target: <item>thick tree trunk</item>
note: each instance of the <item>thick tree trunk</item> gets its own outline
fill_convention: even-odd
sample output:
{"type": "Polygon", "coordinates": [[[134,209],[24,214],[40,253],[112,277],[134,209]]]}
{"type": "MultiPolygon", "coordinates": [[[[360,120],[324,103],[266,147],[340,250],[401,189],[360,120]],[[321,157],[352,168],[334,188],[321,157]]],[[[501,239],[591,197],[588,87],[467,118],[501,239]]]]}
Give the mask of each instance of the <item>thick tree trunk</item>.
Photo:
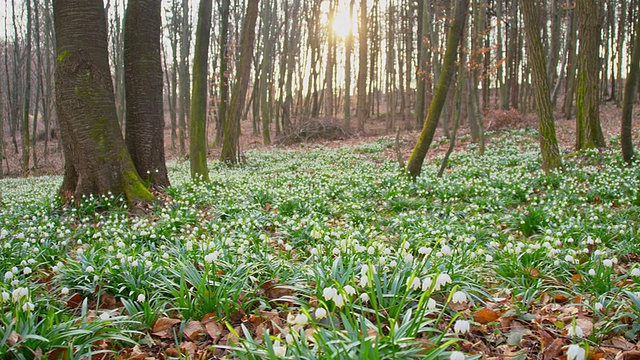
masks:
{"type": "Polygon", "coordinates": [[[190,167],[192,179],[205,181],[209,181],[207,165],[207,145],[206,132],[207,104],[208,92],[207,88],[208,70],[208,60],[212,11],[212,0],[201,0],[199,5],[198,18],[193,64],[193,73],[190,122],[190,134],[189,138],[190,152],[190,167]]]}
{"type": "Polygon", "coordinates": [[[420,174],[423,162],[434,136],[450,84],[452,78],[455,71],[455,62],[457,55],[457,49],[464,30],[464,26],[469,10],[469,0],[458,0],[453,21],[451,22],[447,40],[441,75],[436,88],[433,99],[427,114],[422,131],[409,159],[408,168],[409,175],[415,180],[420,174]]]}
{"type": "Polygon", "coordinates": [[[220,68],[219,101],[218,110],[216,118],[216,133],[214,143],[217,147],[222,143],[223,131],[224,118],[226,115],[229,99],[229,69],[228,62],[229,62],[227,50],[228,46],[229,20],[230,6],[230,0],[222,0],[220,7],[220,17],[221,21],[220,30],[220,68]]]}
{"type": "Polygon", "coordinates": [[[190,95],[189,91],[190,86],[189,67],[190,39],[190,32],[191,27],[189,21],[189,0],[182,0],[182,19],[180,41],[180,53],[179,76],[179,103],[178,126],[178,134],[180,153],[185,155],[186,148],[187,117],[190,112],[190,95]]]}
{"type": "Polygon", "coordinates": [[[579,47],[577,100],[576,109],[576,150],[598,147],[605,147],[605,142],[600,123],[599,108],[600,100],[598,83],[601,66],[600,67],[599,53],[601,38],[600,34],[603,17],[601,0],[577,0],[577,6],[580,48],[579,47]]]}
{"type": "Polygon", "coordinates": [[[259,0],[248,0],[248,5],[242,31],[240,63],[237,69],[237,81],[234,87],[227,115],[225,121],[223,135],[223,144],[221,154],[221,161],[234,164],[239,161],[239,145],[240,121],[242,117],[249,80],[250,71],[255,35],[255,26],[257,18],[259,0]]]}
{"type": "Polygon", "coordinates": [[[636,32],[631,60],[631,68],[627,76],[625,87],[622,111],[621,134],[621,147],[624,160],[630,165],[634,158],[634,150],[632,140],[632,122],[633,118],[632,113],[634,100],[638,85],[638,81],[640,69],[640,17],[636,26],[636,32]]]}
{"type": "Polygon", "coordinates": [[[534,1],[526,0],[521,0],[521,4],[523,13],[527,47],[527,57],[532,73],[532,78],[535,94],[535,98],[538,115],[539,135],[543,170],[548,173],[562,166],[555,131],[553,120],[553,110],[551,104],[549,78],[545,65],[544,50],[539,36],[541,27],[537,13],[537,9],[534,1]]]}
{"type": "Polygon", "coordinates": [[[126,105],[126,130],[125,141],[135,167],[138,173],[146,182],[162,187],[170,186],[165,163],[164,146],[163,80],[160,50],[161,28],[161,6],[159,2],[146,0],[130,0],[125,15],[124,53],[126,105]]]}
{"type": "Polygon", "coordinates": [[[124,143],[118,124],[108,58],[106,22],[102,0],[53,0],[57,54],[56,77],[56,103],[59,120],[65,160],[65,170],[61,193],[66,198],[74,197],[79,200],[82,195],[111,193],[115,195],[122,195],[126,202],[145,201],[152,201],[152,196],[142,183],[124,143]]]}

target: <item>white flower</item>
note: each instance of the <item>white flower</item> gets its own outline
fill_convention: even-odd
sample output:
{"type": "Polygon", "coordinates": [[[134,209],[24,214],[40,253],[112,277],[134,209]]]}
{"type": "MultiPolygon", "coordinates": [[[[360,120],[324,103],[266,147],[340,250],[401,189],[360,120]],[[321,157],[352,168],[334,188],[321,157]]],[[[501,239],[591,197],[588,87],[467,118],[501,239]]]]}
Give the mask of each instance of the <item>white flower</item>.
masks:
{"type": "Polygon", "coordinates": [[[631,272],[631,276],[638,277],[640,277],[640,267],[638,267],[634,268],[631,272]]]}
{"type": "Polygon", "coordinates": [[[452,351],[449,358],[451,360],[464,360],[466,359],[465,354],[459,351],[452,351]]]}
{"type": "Polygon", "coordinates": [[[141,303],[146,301],[146,297],[144,293],[143,295],[142,293],[138,295],[137,300],[138,302],[142,302],[141,303]]]}
{"type": "Polygon", "coordinates": [[[296,323],[296,316],[294,314],[290,313],[287,314],[287,319],[286,319],[288,324],[291,325],[295,325],[296,323]]]}
{"type": "Polygon", "coordinates": [[[340,296],[339,294],[333,298],[335,305],[339,308],[341,308],[344,304],[344,299],[341,294],[340,296]]]}
{"type": "Polygon", "coordinates": [[[273,350],[274,354],[278,357],[284,357],[286,354],[286,346],[282,346],[279,342],[275,342],[273,346],[273,350]]]}
{"type": "Polygon", "coordinates": [[[9,292],[3,291],[1,295],[2,295],[2,301],[4,302],[9,300],[10,296],[9,292]]]}
{"type": "Polygon", "coordinates": [[[64,295],[68,294],[69,292],[69,288],[65,287],[64,286],[61,290],[61,294],[64,295]]]}
{"type": "Polygon", "coordinates": [[[85,269],[86,272],[88,273],[92,273],[94,270],[95,269],[91,266],[87,266],[85,269]]]}
{"type": "Polygon", "coordinates": [[[216,260],[217,260],[217,254],[214,252],[207,254],[204,258],[205,262],[210,263],[216,260]]]}
{"type": "Polygon", "coordinates": [[[604,259],[603,262],[602,261],[604,267],[612,267],[613,265],[613,261],[609,259],[604,259]]]}
{"type": "Polygon", "coordinates": [[[323,295],[326,301],[331,300],[335,298],[338,294],[337,290],[336,289],[332,287],[328,287],[323,290],[323,295]]]}
{"type": "Polygon", "coordinates": [[[577,325],[573,325],[573,323],[567,330],[567,334],[568,336],[572,336],[583,337],[584,333],[581,327],[577,325]]]}
{"type": "Polygon", "coordinates": [[[571,344],[573,345],[570,345],[567,351],[567,359],[570,360],[584,360],[586,356],[586,352],[583,348],[576,344],[571,344]]]}
{"type": "Polygon", "coordinates": [[[367,275],[362,275],[360,279],[359,285],[360,287],[364,287],[368,286],[369,280],[369,279],[367,275]]]}
{"type": "Polygon", "coordinates": [[[451,255],[452,253],[452,249],[447,245],[443,245],[441,249],[441,253],[444,255],[451,255]]]}
{"type": "Polygon", "coordinates": [[[345,293],[349,295],[353,295],[356,294],[356,291],[354,287],[350,285],[346,285],[344,288],[345,293]]]}
{"type": "Polygon", "coordinates": [[[422,285],[422,290],[424,291],[428,291],[430,288],[432,284],[432,279],[431,277],[427,277],[423,280],[422,285]]]}
{"type": "Polygon", "coordinates": [[[427,309],[430,310],[434,310],[436,308],[437,304],[437,302],[433,299],[430,298],[427,302],[427,309]]]}
{"type": "Polygon", "coordinates": [[[411,289],[416,290],[420,289],[421,285],[421,281],[419,277],[414,277],[413,280],[410,276],[407,280],[407,287],[411,289]]]}
{"type": "Polygon", "coordinates": [[[103,312],[99,315],[100,319],[104,321],[108,320],[111,316],[110,316],[109,312],[105,311],[103,312]]]}
{"type": "Polygon", "coordinates": [[[461,291],[457,291],[453,294],[452,298],[452,302],[455,303],[463,303],[467,301],[467,297],[465,293],[461,291]]]}
{"type": "Polygon", "coordinates": [[[4,275],[4,279],[7,280],[9,280],[13,278],[14,274],[13,272],[9,271],[7,271],[4,275]]]}
{"type": "Polygon", "coordinates": [[[316,319],[321,319],[327,317],[327,311],[323,308],[317,308],[315,312],[315,315],[316,319]]]}
{"type": "Polygon", "coordinates": [[[318,255],[319,253],[318,249],[316,248],[311,248],[310,251],[311,254],[314,255],[318,255]]]}
{"type": "Polygon", "coordinates": [[[432,251],[432,249],[427,247],[421,247],[418,249],[418,253],[424,255],[429,255],[432,251]]]}
{"type": "Polygon", "coordinates": [[[26,312],[27,311],[33,311],[35,307],[34,308],[34,304],[30,302],[23,303],[22,310],[26,312]]]}
{"type": "Polygon", "coordinates": [[[454,325],[454,332],[459,333],[464,333],[469,331],[470,329],[470,324],[468,321],[464,320],[457,320],[454,325]]]}
{"type": "Polygon", "coordinates": [[[442,285],[446,285],[448,283],[452,283],[452,279],[451,278],[448,274],[444,273],[440,273],[442,274],[439,274],[436,280],[434,291],[436,291],[440,289],[442,285]]]}
{"type": "Polygon", "coordinates": [[[25,267],[23,270],[23,274],[26,275],[28,275],[32,273],[32,269],[29,267],[25,267]]]}
{"type": "Polygon", "coordinates": [[[604,305],[600,302],[596,302],[595,307],[596,310],[598,311],[602,311],[604,309],[604,305]]]}
{"type": "Polygon", "coordinates": [[[590,269],[588,272],[589,275],[592,276],[596,276],[597,273],[596,273],[595,269],[590,269]]]}
{"type": "Polygon", "coordinates": [[[361,301],[364,302],[368,302],[370,299],[369,295],[366,293],[362,293],[360,296],[361,301]]]}
{"type": "Polygon", "coordinates": [[[568,255],[565,256],[565,261],[569,263],[574,263],[575,261],[573,257],[574,256],[568,255]]]}
{"type": "Polygon", "coordinates": [[[302,313],[301,313],[296,316],[294,321],[296,325],[301,327],[307,324],[308,323],[308,319],[306,315],[302,313]]]}

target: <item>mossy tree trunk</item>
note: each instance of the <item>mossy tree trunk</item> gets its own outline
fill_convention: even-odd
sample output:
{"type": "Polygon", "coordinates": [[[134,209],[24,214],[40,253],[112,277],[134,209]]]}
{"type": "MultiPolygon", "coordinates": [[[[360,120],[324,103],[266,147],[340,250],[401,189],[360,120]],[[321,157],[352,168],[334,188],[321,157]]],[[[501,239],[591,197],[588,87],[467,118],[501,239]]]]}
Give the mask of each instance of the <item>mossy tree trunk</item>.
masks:
{"type": "Polygon", "coordinates": [[[439,80],[435,89],[433,99],[429,108],[421,133],[409,159],[408,166],[409,175],[415,180],[420,174],[423,162],[433,139],[446,98],[449,87],[455,71],[455,62],[457,55],[458,46],[462,37],[465,23],[469,10],[469,0],[458,0],[456,6],[454,18],[450,25],[442,68],[439,80]]]}
{"type": "Polygon", "coordinates": [[[207,165],[206,116],[207,118],[207,96],[208,54],[211,29],[212,7],[212,0],[201,0],[199,6],[195,48],[193,62],[193,73],[190,122],[190,134],[189,138],[190,152],[190,167],[192,179],[205,181],[209,181],[207,165]]]}
{"type": "Polygon", "coordinates": [[[577,99],[576,108],[576,150],[606,146],[600,122],[599,105],[599,83],[600,65],[599,52],[603,19],[602,0],[578,0],[576,8],[578,17],[579,43],[577,99]]]}
{"type": "Polygon", "coordinates": [[[425,117],[427,77],[427,66],[429,49],[426,40],[430,33],[431,26],[430,1],[424,0],[422,2],[422,18],[418,20],[421,22],[421,32],[418,36],[419,42],[419,47],[418,62],[416,78],[417,79],[415,105],[415,123],[417,127],[422,126],[425,117]]]}
{"type": "Polygon", "coordinates": [[[233,164],[239,162],[239,145],[240,123],[243,113],[246,95],[248,87],[255,36],[255,28],[258,12],[259,0],[249,0],[242,30],[240,62],[237,68],[237,80],[234,86],[231,99],[223,128],[223,143],[221,153],[221,161],[233,164]]]}
{"type": "Polygon", "coordinates": [[[135,167],[138,173],[146,182],[162,187],[170,186],[165,163],[164,144],[163,84],[160,48],[161,28],[161,3],[154,0],[129,0],[125,16],[124,41],[124,54],[126,109],[126,126],[125,141],[135,167]]]}
{"type": "Polygon", "coordinates": [[[624,93],[622,108],[621,145],[624,161],[630,164],[634,157],[634,152],[632,140],[632,115],[633,105],[638,85],[638,80],[640,69],[640,19],[638,19],[631,61],[631,68],[627,76],[624,93]]]}
{"type": "Polygon", "coordinates": [[[56,91],[56,108],[59,121],[65,161],[65,169],[63,182],[60,192],[66,198],[74,197],[78,200],[82,195],[111,193],[115,195],[122,195],[127,202],[144,201],[151,201],[153,197],[144,185],[137,172],[126,148],[117,119],[112,81],[109,68],[105,12],[102,0],[54,0],[53,5],[57,56],[55,85],[56,91]]]}
{"type": "Polygon", "coordinates": [[[562,166],[555,131],[553,119],[553,111],[550,94],[550,77],[548,76],[540,34],[541,25],[539,21],[538,13],[538,9],[534,1],[528,0],[521,0],[527,48],[526,46],[528,62],[531,72],[537,111],[538,112],[539,140],[541,151],[543,171],[549,172],[562,166]]]}
{"type": "Polygon", "coordinates": [[[220,18],[221,22],[220,27],[220,38],[219,42],[220,50],[220,82],[219,87],[220,95],[218,110],[216,118],[216,134],[214,143],[217,147],[221,144],[223,135],[223,125],[229,101],[229,66],[228,43],[229,27],[230,5],[230,0],[222,0],[220,4],[220,18]]]}

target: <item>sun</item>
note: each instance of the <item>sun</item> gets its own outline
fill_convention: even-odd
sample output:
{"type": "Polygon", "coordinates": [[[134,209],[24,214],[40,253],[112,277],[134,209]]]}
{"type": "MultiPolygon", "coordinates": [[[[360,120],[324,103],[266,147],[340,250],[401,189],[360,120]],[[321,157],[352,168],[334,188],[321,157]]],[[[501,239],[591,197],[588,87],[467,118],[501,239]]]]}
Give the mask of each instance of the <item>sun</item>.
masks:
{"type": "Polygon", "coordinates": [[[335,15],[334,21],[332,26],[333,30],[338,37],[345,39],[348,35],[353,26],[352,20],[349,14],[345,12],[337,12],[335,15]]]}

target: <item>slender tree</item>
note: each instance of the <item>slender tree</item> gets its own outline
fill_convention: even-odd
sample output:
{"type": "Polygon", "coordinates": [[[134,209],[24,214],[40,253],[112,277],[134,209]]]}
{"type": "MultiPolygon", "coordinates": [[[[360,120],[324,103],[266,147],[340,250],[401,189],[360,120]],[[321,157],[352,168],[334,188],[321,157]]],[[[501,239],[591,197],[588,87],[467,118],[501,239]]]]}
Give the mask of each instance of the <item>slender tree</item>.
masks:
{"type": "Polygon", "coordinates": [[[427,66],[429,50],[426,41],[431,28],[430,1],[426,0],[422,0],[422,5],[421,32],[418,36],[419,44],[418,64],[416,78],[417,78],[416,95],[416,104],[415,109],[416,123],[417,127],[422,126],[425,118],[426,100],[427,66]]]}
{"type": "Polygon", "coordinates": [[[161,5],[158,1],[150,0],[129,0],[125,16],[124,39],[124,55],[126,106],[126,126],[125,141],[135,167],[139,174],[146,182],[162,187],[170,186],[165,163],[164,145],[163,83],[160,48],[161,28],[161,5]]]}
{"type": "Polygon", "coordinates": [[[25,55],[26,60],[25,63],[26,68],[25,73],[25,90],[22,117],[22,171],[24,175],[29,171],[30,152],[30,143],[31,139],[30,135],[29,126],[31,91],[31,55],[32,13],[31,0],[26,0],[27,16],[27,21],[25,55]]]}
{"type": "Polygon", "coordinates": [[[632,140],[632,119],[633,121],[632,111],[638,85],[638,81],[640,69],[640,16],[637,21],[635,36],[632,53],[630,70],[627,76],[625,87],[622,111],[621,134],[621,147],[624,160],[629,164],[634,160],[634,152],[632,140]]]}
{"type": "MultiPolygon", "coordinates": [[[[351,26],[345,39],[345,91],[344,114],[344,123],[346,128],[349,129],[351,128],[351,75],[352,62],[353,40],[354,36],[352,27],[351,26]]],[[[351,0],[349,8],[349,18],[353,19],[355,3],[355,0],[351,0]]]]}
{"type": "Polygon", "coordinates": [[[469,0],[458,0],[456,5],[454,18],[450,25],[443,62],[441,75],[436,87],[433,99],[428,111],[421,133],[409,159],[408,166],[409,175],[415,180],[420,174],[423,162],[433,138],[446,98],[450,84],[455,72],[455,62],[457,55],[458,46],[462,37],[466,20],[469,10],[469,0]]]}
{"type": "Polygon", "coordinates": [[[145,201],[152,201],[152,196],[142,183],[124,143],[118,123],[108,57],[106,19],[102,0],[54,0],[53,4],[57,54],[56,75],[56,104],[59,120],[65,160],[65,169],[61,193],[67,199],[74,196],[78,199],[84,194],[108,194],[122,195],[126,202],[145,201]]]}
{"type": "Polygon", "coordinates": [[[237,80],[234,86],[231,99],[225,121],[223,130],[223,142],[221,154],[221,161],[234,164],[239,161],[239,145],[240,123],[243,113],[249,81],[251,63],[255,37],[255,28],[258,12],[259,0],[248,0],[248,4],[242,31],[240,63],[237,69],[237,80]]]}
{"type": "Polygon", "coordinates": [[[599,83],[600,66],[599,53],[601,38],[601,33],[603,19],[602,0],[578,0],[577,5],[579,36],[578,77],[576,113],[576,150],[605,146],[604,138],[600,122],[599,106],[600,102],[599,83]]]}
{"type": "Polygon", "coordinates": [[[216,134],[214,143],[217,147],[222,143],[224,117],[226,116],[229,98],[229,57],[228,48],[229,26],[230,4],[230,0],[221,0],[220,5],[220,30],[219,53],[220,60],[219,81],[219,99],[218,110],[216,118],[216,134]]]}
{"type": "Polygon", "coordinates": [[[359,50],[359,65],[357,83],[357,105],[358,127],[358,131],[363,132],[366,119],[368,115],[367,94],[367,38],[368,34],[367,15],[367,0],[360,0],[360,22],[358,30],[359,50]]]}
{"type": "Polygon", "coordinates": [[[541,25],[539,21],[538,10],[534,0],[521,0],[522,9],[524,20],[524,26],[526,35],[527,55],[529,66],[532,71],[532,77],[535,94],[536,105],[538,114],[539,138],[542,160],[542,167],[545,172],[549,172],[561,167],[561,160],[558,147],[553,120],[553,112],[550,94],[550,79],[547,72],[544,56],[544,52],[540,36],[541,25]]]}

